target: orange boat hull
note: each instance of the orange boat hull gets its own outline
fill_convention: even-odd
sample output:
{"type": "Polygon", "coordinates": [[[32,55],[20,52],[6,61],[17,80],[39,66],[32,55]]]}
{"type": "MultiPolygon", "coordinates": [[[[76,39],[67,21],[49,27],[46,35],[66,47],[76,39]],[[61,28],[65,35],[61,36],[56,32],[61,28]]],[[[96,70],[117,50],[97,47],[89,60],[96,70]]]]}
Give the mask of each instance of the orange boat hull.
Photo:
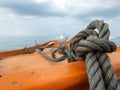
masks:
{"type": "MultiPolygon", "coordinates": [[[[8,58],[3,58],[5,59],[0,60],[0,86],[1,90],[89,90],[89,86],[88,81],[84,60],[74,62],[70,63],[67,63],[67,61],[57,62],[57,63],[49,61],[39,54],[31,53],[33,54],[28,54],[22,55],[12,56],[8,58]]],[[[120,62],[119,58],[120,54],[120,47],[117,47],[117,51],[113,53],[107,54],[110,56],[111,62],[112,65],[115,71],[118,78],[119,80],[120,78],[120,62]]]]}

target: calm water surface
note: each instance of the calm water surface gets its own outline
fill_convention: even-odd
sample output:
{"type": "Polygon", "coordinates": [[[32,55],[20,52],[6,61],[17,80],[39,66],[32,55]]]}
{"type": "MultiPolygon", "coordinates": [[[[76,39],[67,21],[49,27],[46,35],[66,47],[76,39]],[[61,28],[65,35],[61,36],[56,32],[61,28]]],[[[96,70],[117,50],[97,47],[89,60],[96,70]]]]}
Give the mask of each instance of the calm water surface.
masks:
{"type": "MultiPolygon", "coordinates": [[[[0,37],[0,51],[8,50],[22,48],[35,45],[35,41],[36,39],[37,43],[41,43],[51,40],[56,39],[56,37],[54,36],[41,36],[37,37],[0,37]]],[[[110,40],[114,41],[117,45],[120,45],[120,37],[112,37],[110,40]]]]}

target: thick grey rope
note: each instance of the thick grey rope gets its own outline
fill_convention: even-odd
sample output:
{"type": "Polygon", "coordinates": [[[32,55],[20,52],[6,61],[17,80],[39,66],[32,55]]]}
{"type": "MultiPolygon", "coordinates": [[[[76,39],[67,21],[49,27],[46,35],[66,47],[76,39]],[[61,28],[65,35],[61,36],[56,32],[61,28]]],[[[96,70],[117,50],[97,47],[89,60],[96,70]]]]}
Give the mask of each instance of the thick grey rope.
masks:
{"type": "Polygon", "coordinates": [[[87,69],[88,77],[89,78],[90,90],[120,90],[120,86],[117,80],[117,78],[110,63],[109,57],[104,53],[107,52],[111,52],[116,50],[116,46],[113,42],[109,41],[108,41],[110,33],[108,26],[104,21],[100,20],[96,20],[91,23],[90,23],[86,29],[80,32],[74,37],[71,40],[71,46],[70,44],[71,49],[77,57],[81,57],[85,58],[86,65],[87,69]],[[93,30],[97,28],[99,32],[98,34],[97,32],[93,30]]]}

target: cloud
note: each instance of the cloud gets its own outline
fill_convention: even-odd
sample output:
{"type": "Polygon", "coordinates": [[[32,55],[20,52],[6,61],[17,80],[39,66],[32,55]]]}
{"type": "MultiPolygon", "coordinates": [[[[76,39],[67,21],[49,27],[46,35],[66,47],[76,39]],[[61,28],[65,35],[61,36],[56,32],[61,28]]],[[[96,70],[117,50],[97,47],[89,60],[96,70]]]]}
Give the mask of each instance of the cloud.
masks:
{"type": "Polygon", "coordinates": [[[119,16],[120,12],[119,7],[120,9],[120,1],[118,0],[87,0],[56,0],[22,0],[18,1],[14,0],[3,0],[5,1],[0,1],[0,7],[3,7],[8,9],[9,11],[14,13],[18,15],[27,16],[33,16],[56,17],[68,17],[81,18],[85,17],[85,18],[89,16],[99,16],[110,17],[119,16]]]}
{"type": "Polygon", "coordinates": [[[60,34],[65,34],[71,36],[75,35],[78,32],[82,30],[93,20],[98,19],[102,19],[109,24],[110,24],[111,30],[113,35],[117,34],[118,36],[120,32],[119,33],[120,12],[119,7],[120,9],[120,1],[118,0],[0,0],[0,25],[0,35],[5,36],[3,35],[10,36],[14,35],[19,36],[34,36],[51,35],[56,36],[60,34]]]}
{"type": "Polygon", "coordinates": [[[95,11],[93,11],[83,14],[79,14],[79,13],[73,16],[73,18],[82,19],[87,19],[89,16],[89,18],[92,17],[99,17],[112,18],[120,16],[120,11],[119,7],[117,8],[113,8],[109,10],[103,10],[99,9],[95,11]]]}
{"type": "Polygon", "coordinates": [[[64,15],[63,13],[55,10],[54,8],[55,7],[51,5],[50,2],[45,2],[41,3],[31,2],[32,1],[25,2],[22,0],[24,2],[18,2],[20,1],[16,2],[18,1],[12,2],[4,2],[2,1],[0,5],[0,6],[5,8],[9,10],[9,11],[14,13],[18,15],[26,15],[29,16],[27,15],[32,16],[56,16],[60,17],[64,15]]]}

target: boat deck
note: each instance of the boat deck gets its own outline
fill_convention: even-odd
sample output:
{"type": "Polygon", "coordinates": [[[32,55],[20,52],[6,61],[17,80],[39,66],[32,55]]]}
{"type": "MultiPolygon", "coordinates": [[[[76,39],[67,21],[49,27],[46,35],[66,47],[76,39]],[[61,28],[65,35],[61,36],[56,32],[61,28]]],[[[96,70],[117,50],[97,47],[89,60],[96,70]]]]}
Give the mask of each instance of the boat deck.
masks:
{"type": "MultiPolygon", "coordinates": [[[[52,62],[44,58],[44,57],[37,53],[31,53],[33,54],[28,54],[13,56],[0,60],[0,88],[3,90],[89,90],[89,88],[87,76],[86,69],[85,65],[84,60],[68,63],[66,60],[61,62],[52,62]]],[[[116,52],[108,54],[110,56],[111,62],[112,65],[117,75],[118,79],[120,79],[120,59],[119,61],[120,52],[118,49],[116,52]]]]}

